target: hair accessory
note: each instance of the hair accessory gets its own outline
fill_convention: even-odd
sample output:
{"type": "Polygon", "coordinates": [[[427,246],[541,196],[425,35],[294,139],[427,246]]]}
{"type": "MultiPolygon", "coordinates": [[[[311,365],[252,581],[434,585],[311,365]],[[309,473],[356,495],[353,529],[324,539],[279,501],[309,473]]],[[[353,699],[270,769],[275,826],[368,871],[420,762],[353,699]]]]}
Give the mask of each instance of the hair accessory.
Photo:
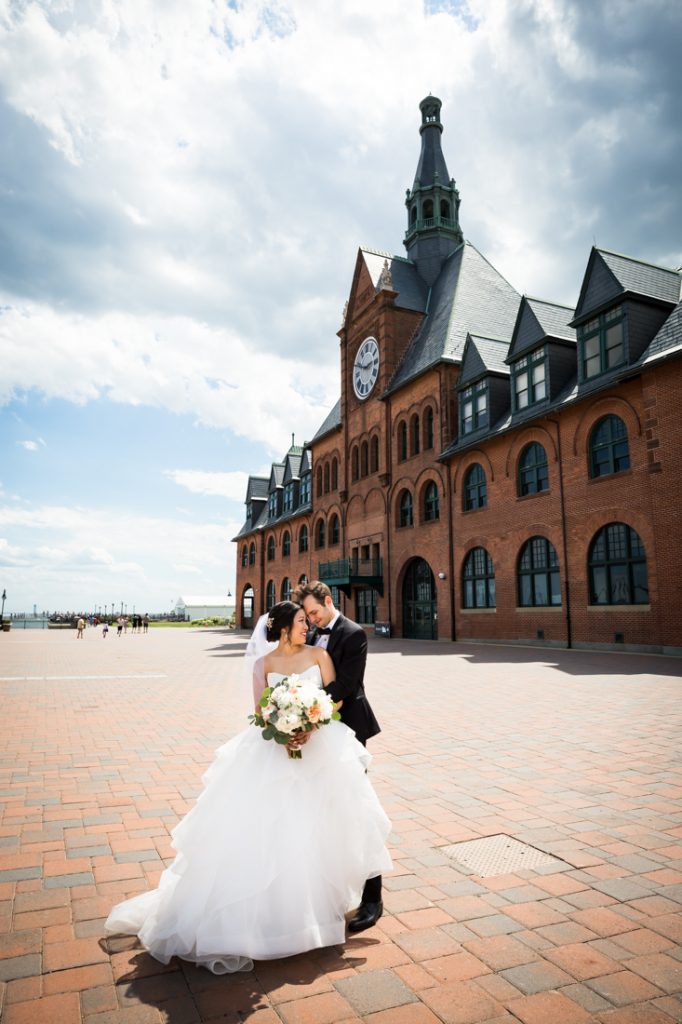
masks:
{"type": "Polygon", "coordinates": [[[267,630],[271,629],[274,623],[274,621],[273,617],[268,617],[266,624],[267,630]]]}

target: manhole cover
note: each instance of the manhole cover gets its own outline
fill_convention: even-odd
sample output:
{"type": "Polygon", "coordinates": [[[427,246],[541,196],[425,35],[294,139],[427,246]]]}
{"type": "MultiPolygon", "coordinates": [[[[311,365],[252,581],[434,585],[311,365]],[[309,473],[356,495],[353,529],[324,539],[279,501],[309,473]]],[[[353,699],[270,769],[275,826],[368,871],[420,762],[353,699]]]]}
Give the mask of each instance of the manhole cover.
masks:
{"type": "Polygon", "coordinates": [[[441,848],[441,852],[458,863],[472,870],[480,877],[490,877],[514,872],[520,869],[535,869],[554,866],[558,871],[567,868],[564,862],[507,835],[501,834],[493,836],[459,843],[441,848]]]}

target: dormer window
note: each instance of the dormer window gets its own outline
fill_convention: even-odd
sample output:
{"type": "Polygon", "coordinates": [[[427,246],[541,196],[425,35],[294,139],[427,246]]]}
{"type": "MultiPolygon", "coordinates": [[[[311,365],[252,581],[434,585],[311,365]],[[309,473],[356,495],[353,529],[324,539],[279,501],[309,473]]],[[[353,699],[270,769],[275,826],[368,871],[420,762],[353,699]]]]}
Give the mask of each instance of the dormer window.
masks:
{"type": "Polygon", "coordinates": [[[277,496],[276,492],[272,492],[269,496],[268,503],[268,518],[275,518],[277,513],[277,496]]]}
{"type": "Polygon", "coordinates": [[[512,387],[514,411],[519,411],[541,401],[547,397],[547,348],[543,346],[529,354],[515,361],[512,365],[512,387]]]}
{"type": "Polygon", "coordinates": [[[460,402],[460,432],[464,435],[488,425],[488,389],[485,381],[481,381],[461,391],[460,402]]]}
{"type": "Polygon", "coordinates": [[[582,380],[587,380],[602,374],[623,364],[625,360],[624,341],[624,323],[625,317],[622,308],[617,308],[592,319],[578,328],[579,366],[582,380]]]}
{"type": "Polygon", "coordinates": [[[290,482],[285,486],[283,494],[283,511],[287,513],[292,511],[294,506],[294,483],[290,482]]]}
{"type": "Polygon", "coordinates": [[[246,517],[249,522],[253,521],[252,520],[253,514],[253,509],[252,504],[249,500],[246,505],[246,517]]]}
{"type": "Polygon", "coordinates": [[[300,497],[299,504],[304,505],[309,503],[311,499],[311,479],[310,474],[306,474],[301,478],[300,485],[300,497]]]}

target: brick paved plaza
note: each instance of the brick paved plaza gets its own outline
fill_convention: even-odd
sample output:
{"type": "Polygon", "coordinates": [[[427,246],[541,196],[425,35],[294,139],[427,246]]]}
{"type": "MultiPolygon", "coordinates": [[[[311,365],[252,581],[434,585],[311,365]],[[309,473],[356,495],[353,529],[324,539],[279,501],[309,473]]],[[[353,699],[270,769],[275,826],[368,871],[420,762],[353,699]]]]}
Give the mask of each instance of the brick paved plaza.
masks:
{"type": "Polygon", "coordinates": [[[385,879],[385,914],[377,927],[333,948],[285,960],[257,963],[252,973],[220,978],[178,960],[164,968],[128,939],[102,940],[102,923],[113,903],[153,885],[172,854],[168,833],[199,793],[201,776],[216,747],[245,724],[239,679],[245,638],[222,630],[167,629],[103,640],[98,630],[88,629],[82,642],[70,631],[14,631],[0,635],[0,1008],[4,1024],[192,1024],[199,1021],[304,1024],[363,1021],[367,1024],[584,1024],[665,1024],[682,1020],[682,871],[681,661],[651,656],[376,640],[371,643],[367,689],[385,731],[369,744],[375,757],[370,774],[393,823],[394,873],[385,879]],[[549,866],[481,877],[441,851],[457,843],[503,833],[554,856],[549,866]]]}

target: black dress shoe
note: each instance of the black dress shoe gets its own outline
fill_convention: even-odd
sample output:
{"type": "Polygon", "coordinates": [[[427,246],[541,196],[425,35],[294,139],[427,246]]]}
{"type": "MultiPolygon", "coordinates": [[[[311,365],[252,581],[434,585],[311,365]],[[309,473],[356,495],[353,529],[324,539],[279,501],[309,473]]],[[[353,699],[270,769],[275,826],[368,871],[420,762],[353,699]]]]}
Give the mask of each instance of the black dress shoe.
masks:
{"type": "Polygon", "coordinates": [[[348,930],[353,933],[360,932],[374,926],[382,915],[383,911],[383,904],[380,900],[379,902],[369,902],[361,903],[356,914],[348,923],[348,930]]]}

